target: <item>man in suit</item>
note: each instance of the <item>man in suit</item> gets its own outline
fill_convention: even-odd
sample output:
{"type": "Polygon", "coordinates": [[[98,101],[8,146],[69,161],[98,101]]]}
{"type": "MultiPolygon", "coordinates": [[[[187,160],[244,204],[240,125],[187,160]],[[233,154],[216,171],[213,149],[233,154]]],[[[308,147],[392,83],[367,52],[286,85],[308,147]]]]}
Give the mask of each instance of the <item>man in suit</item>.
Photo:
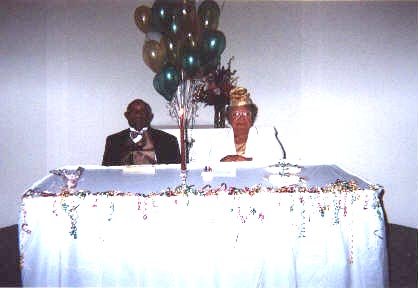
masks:
{"type": "Polygon", "coordinates": [[[103,158],[102,165],[107,166],[151,164],[163,164],[180,163],[180,155],[178,142],[176,137],[163,131],[149,127],[153,117],[152,109],[149,104],[140,99],[134,99],[128,106],[124,115],[127,120],[130,127],[107,137],[103,158]]]}

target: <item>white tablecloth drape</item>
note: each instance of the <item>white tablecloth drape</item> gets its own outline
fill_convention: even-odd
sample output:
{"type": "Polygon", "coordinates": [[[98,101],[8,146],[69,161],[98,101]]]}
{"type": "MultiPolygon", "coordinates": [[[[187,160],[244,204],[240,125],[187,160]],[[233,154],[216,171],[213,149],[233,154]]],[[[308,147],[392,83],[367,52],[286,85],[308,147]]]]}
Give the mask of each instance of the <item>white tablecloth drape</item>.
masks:
{"type": "MultiPolygon", "coordinates": [[[[387,270],[386,241],[383,210],[379,200],[381,189],[361,188],[351,191],[339,191],[333,188],[325,192],[310,193],[306,192],[278,193],[267,185],[257,185],[233,193],[233,189],[220,189],[213,195],[180,194],[175,196],[159,195],[144,196],[135,193],[111,189],[105,191],[81,190],[53,195],[50,190],[30,190],[37,193],[28,194],[22,199],[20,242],[21,248],[23,285],[28,286],[106,286],[161,287],[387,287],[387,270]]],[[[54,187],[51,176],[35,187],[54,187]]],[[[107,174],[109,170],[92,170],[84,175],[107,174]]],[[[337,167],[323,167],[337,172],[337,167]]],[[[311,167],[311,172],[319,167],[311,167]]]]}

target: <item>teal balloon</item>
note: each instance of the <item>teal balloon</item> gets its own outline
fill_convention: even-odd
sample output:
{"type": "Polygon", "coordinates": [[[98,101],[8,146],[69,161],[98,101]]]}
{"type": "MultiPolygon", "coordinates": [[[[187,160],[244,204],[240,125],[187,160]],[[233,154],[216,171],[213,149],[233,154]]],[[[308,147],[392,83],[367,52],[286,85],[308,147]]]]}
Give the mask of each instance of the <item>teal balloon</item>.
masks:
{"type": "Polygon", "coordinates": [[[168,1],[155,1],[151,9],[152,21],[153,30],[158,31],[164,33],[169,33],[172,28],[171,27],[173,20],[173,16],[177,13],[176,8],[176,6],[172,3],[168,1]]]}
{"type": "Polygon", "coordinates": [[[170,20],[168,28],[168,33],[166,33],[175,39],[177,39],[181,38],[182,32],[182,25],[181,20],[179,16],[174,15],[174,16],[171,17],[171,22],[170,20]]]}
{"type": "Polygon", "coordinates": [[[176,91],[178,85],[180,80],[179,73],[175,67],[176,66],[169,65],[165,67],[164,67],[162,71],[163,78],[165,82],[165,86],[167,90],[172,91],[176,91]]]}
{"type": "Polygon", "coordinates": [[[187,51],[183,51],[182,56],[181,62],[183,70],[186,72],[187,76],[194,76],[199,69],[200,67],[200,55],[198,51],[194,50],[189,50],[187,51]]]}
{"type": "Polygon", "coordinates": [[[162,87],[161,81],[157,75],[155,75],[153,81],[153,83],[154,89],[168,101],[171,101],[172,97],[171,94],[162,87]]]}
{"type": "Polygon", "coordinates": [[[178,70],[172,65],[167,65],[158,73],[154,77],[153,81],[153,85],[156,91],[161,95],[168,101],[171,101],[176,91],[179,84],[180,79],[178,70]]]}
{"type": "Polygon", "coordinates": [[[213,0],[205,0],[199,5],[198,10],[198,14],[200,22],[202,28],[206,30],[215,30],[217,29],[219,24],[220,10],[219,5],[213,0]]]}
{"type": "Polygon", "coordinates": [[[208,30],[203,32],[202,37],[201,47],[202,51],[202,56],[208,61],[221,55],[222,53],[225,49],[226,45],[226,41],[225,36],[221,31],[216,30],[214,31],[208,30]]]}

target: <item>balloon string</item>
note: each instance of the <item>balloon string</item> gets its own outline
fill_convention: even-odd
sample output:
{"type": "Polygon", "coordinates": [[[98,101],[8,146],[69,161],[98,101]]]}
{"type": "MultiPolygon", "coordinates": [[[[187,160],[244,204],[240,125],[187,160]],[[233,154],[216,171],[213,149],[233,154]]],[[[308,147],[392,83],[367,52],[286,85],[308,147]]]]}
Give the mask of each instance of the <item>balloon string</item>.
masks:
{"type": "Polygon", "coordinates": [[[222,14],[225,2],[227,1],[225,0],[224,0],[222,4],[220,9],[221,13],[222,14]]]}

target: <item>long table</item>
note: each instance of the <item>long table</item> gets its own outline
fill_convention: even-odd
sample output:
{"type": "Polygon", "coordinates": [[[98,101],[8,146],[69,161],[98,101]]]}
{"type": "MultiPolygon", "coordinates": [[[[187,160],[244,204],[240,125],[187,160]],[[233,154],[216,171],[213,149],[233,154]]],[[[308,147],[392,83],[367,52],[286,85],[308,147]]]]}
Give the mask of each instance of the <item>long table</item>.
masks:
{"type": "Polygon", "coordinates": [[[288,181],[295,173],[287,173],[283,165],[272,167],[253,167],[247,164],[224,163],[210,172],[201,173],[209,167],[189,166],[186,182],[182,181],[179,165],[164,165],[129,167],[74,166],[55,170],[28,189],[22,197],[20,224],[20,244],[23,286],[121,286],[154,287],[386,287],[388,283],[385,222],[381,199],[383,189],[377,185],[372,185],[334,165],[302,166],[296,182],[288,181]]]}

